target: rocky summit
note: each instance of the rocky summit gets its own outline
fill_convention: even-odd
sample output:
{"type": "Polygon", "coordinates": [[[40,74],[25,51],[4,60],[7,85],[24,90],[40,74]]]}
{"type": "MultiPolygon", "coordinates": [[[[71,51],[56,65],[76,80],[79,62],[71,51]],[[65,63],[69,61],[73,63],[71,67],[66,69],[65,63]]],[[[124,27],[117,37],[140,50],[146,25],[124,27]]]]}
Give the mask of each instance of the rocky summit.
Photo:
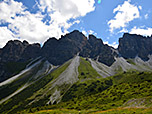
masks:
{"type": "Polygon", "coordinates": [[[106,44],[104,44],[101,38],[97,38],[93,35],[89,35],[88,38],[83,34],[77,30],[74,30],[74,31],[63,36],[58,40],[55,38],[50,38],[46,41],[42,47],[39,46],[41,45],[37,43],[33,44],[29,44],[26,40],[22,42],[18,40],[10,41],[1,49],[0,50],[0,81],[2,81],[14,75],[25,68],[25,67],[30,60],[40,57],[44,58],[54,65],[60,65],[71,59],[76,55],[78,54],[83,57],[93,59],[108,66],[110,66],[116,61],[115,57],[122,57],[126,59],[138,57],[145,61],[149,60],[149,55],[151,55],[152,53],[152,37],[146,37],[139,35],[125,33],[122,38],[119,39],[119,44],[118,49],[114,49],[113,47],[109,46],[106,44]],[[18,68],[17,72],[12,68],[14,63],[14,62],[18,64],[18,66],[23,66],[20,68],[18,68]]]}
{"type": "Polygon", "coordinates": [[[1,50],[0,55],[0,82],[16,74],[25,68],[26,64],[32,59],[34,59],[40,56],[40,44],[36,43],[37,44],[30,44],[26,41],[20,42],[22,41],[17,40],[11,41],[13,40],[9,41],[8,42],[1,50]]]}
{"type": "Polygon", "coordinates": [[[45,113],[46,111],[50,113],[63,113],[66,109],[65,113],[86,113],[86,111],[93,111],[91,113],[98,110],[104,110],[120,108],[125,109],[129,107],[140,110],[141,107],[152,111],[152,45],[151,47],[152,37],[146,37],[138,35],[125,33],[119,40],[119,45],[117,49],[103,43],[102,39],[92,35],[87,36],[76,30],[63,36],[58,40],[55,38],[49,38],[42,47],[38,43],[30,44],[26,41],[22,42],[18,40],[10,41],[0,50],[0,114],[12,114],[45,113]]]}
{"type": "Polygon", "coordinates": [[[72,58],[80,52],[85,44],[87,43],[87,38],[80,32],[76,30],[72,32],[64,36],[63,36],[58,40],[55,38],[51,38],[44,43],[44,45],[41,50],[42,52],[42,56],[46,58],[47,58],[47,60],[51,63],[55,65],[60,65],[72,58]]]}
{"type": "Polygon", "coordinates": [[[140,35],[132,34],[125,33],[122,38],[119,39],[119,43],[118,50],[120,55],[125,58],[135,58],[137,56],[141,58],[142,60],[146,61],[150,58],[147,56],[152,54],[152,37],[144,37],[140,35]]]}

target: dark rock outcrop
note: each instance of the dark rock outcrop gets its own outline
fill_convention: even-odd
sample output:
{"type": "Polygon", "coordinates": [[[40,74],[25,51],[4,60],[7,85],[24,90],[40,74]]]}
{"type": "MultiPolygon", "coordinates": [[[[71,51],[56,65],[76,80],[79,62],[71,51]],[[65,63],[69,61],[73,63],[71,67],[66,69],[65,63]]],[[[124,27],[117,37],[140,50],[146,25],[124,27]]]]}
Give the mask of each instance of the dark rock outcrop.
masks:
{"type": "Polygon", "coordinates": [[[60,65],[62,64],[68,60],[72,58],[83,49],[81,48],[86,44],[87,40],[87,38],[80,32],[76,30],[72,32],[63,36],[58,40],[55,38],[51,38],[45,42],[43,47],[42,48],[42,53],[43,57],[45,57],[48,61],[49,59],[49,62],[55,65],[60,65]]]}
{"type": "Polygon", "coordinates": [[[80,54],[80,56],[84,57],[88,57],[96,60],[97,58],[98,60],[98,61],[103,63],[109,66],[113,64],[111,63],[114,63],[115,59],[114,60],[114,55],[115,55],[117,54],[112,51],[112,47],[111,47],[102,43],[104,42],[100,39],[97,39],[95,36],[91,35],[89,35],[89,39],[87,43],[83,48],[80,54]]]}
{"type": "Polygon", "coordinates": [[[40,53],[41,47],[39,43],[34,43],[36,44],[30,44],[26,47],[21,56],[21,60],[25,61],[36,58],[42,55],[40,53]]]}
{"type": "Polygon", "coordinates": [[[24,68],[29,61],[40,56],[47,59],[51,64],[56,65],[60,65],[72,58],[76,55],[78,54],[83,57],[86,57],[91,58],[109,66],[111,66],[115,61],[114,57],[121,56],[125,58],[134,58],[138,56],[145,61],[149,59],[147,55],[152,54],[152,37],[145,37],[138,35],[131,34],[125,33],[122,38],[119,39],[119,44],[118,49],[114,49],[114,48],[104,44],[102,40],[97,38],[93,35],[89,35],[88,39],[80,32],[76,30],[72,32],[63,36],[58,40],[55,38],[51,38],[47,40],[41,49],[40,44],[36,43],[34,44],[30,44],[26,41],[21,42],[21,41],[16,40],[12,41],[12,40],[7,43],[4,47],[4,48],[0,49],[0,82],[10,77],[15,74],[16,74],[24,68]]]}
{"type": "Polygon", "coordinates": [[[150,59],[148,57],[149,54],[152,54],[152,37],[144,37],[140,35],[131,34],[125,33],[122,38],[119,39],[119,43],[118,50],[120,55],[125,58],[135,58],[137,56],[141,58],[141,59],[146,61],[146,60],[150,59]]]}
{"type": "Polygon", "coordinates": [[[39,56],[40,56],[40,48],[41,50],[40,44],[36,43],[37,44],[30,44],[26,41],[20,42],[22,41],[17,40],[11,41],[13,40],[9,41],[8,42],[1,50],[0,53],[0,58],[1,62],[16,61],[24,61],[22,60],[26,61],[30,59],[35,58],[39,56]]]}
{"type": "Polygon", "coordinates": [[[24,45],[21,41],[17,40],[11,41],[13,40],[9,41],[8,42],[4,47],[2,50],[1,54],[0,55],[1,61],[5,62],[12,61],[18,61],[20,58],[23,52],[27,46],[28,45],[24,45]]]}
{"type": "Polygon", "coordinates": [[[1,50],[0,48],[0,82],[5,80],[6,79],[7,79],[13,75],[17,74],[18,73],[25,68],[27,63],[32,59],[34,59],[39,56],[40,56],[40,44],[30,44],[26,41],[20,42],[22,41],[17,40],[11,41],[13,40],[9,41],[8,42],[1,50]]]}

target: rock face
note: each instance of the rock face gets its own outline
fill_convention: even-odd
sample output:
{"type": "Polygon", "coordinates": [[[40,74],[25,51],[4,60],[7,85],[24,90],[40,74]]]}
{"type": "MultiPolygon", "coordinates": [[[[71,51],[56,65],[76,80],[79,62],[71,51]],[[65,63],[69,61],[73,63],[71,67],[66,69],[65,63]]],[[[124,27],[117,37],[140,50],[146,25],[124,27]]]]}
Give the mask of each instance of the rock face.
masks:
{"type": "Polygon", "coordinates": [[[33,59],[42,55],[40,53],[41,48],[39,43],[34,43],[36,44],[29,44],[25,49],[21,56],[21,60],[25,61],[26,59],[26,61],[30,59],[33,59]]]}
{"type": "Polygon", "coordinates": [[[135,58],[137,56],[141,58],[142,60],[147,61],[149,59],[148,56],[150,54],[152,54],[152,37],[144,37],[140,35],[131,34],[125,33],[122,38],[119,39],[119,43],[118,50],[120,55],[125,58],[135,58]]]}
{"type": "Polygon", "coordinates": [[[6,44],[2,50],[1,55],[0,53],[0,57],[3,62],[12,61],[18,61],[20,58],[23,52],[27,46],[29,44],[24,44],[20,41],[16,40],[12,41],[13,40],[10,41],[6,44]]]}
{"type": "Polygon", "coordinates": [[[63,36],[58,40],[55,38],[51,38],[47,40],[41,49],[40,44],[36,43],[34,44],[30,44],[26,41],[21,42],[21,41],[16,40],[12,41],[12,40],[7,43],[4,47],[4,48],[0,49],[0,82],[10,77],[24,68],[29,60],[34,59],[41,56],[42,57],[49,61],[51,64],[56,65],[60,65],[72,58],[78,54],[83,57],[91,58],[108,66],[110,66],[116,61],[114,57],[120,56],[127,59],[130,58],[134,58],[137,56],[141,58],[141,59],[145,61],[149,60],[148,55],[152,54],[152,37],[145,37],[138,35],[134,35],[126,33],[124,34],[122,38],[119,39],[119,44],[118,49],[114,49],[114,48],[104,44],[102,40],[97,38],[93,35],[89,35],[88,39],[80,32],[76,30],[72,32],[63,36]],[[18,66],[18,68],[14,68],[18,66]]]}
{"type": "Polygon", "coordinates": [[[114,60],[114,55],[115,55],[117,54],[112,51],[112,47],[110,47],[107,45],[103,44],[103,41],[101,39],[97,39],[95,36],[91,35],[89,35],[89,39],[86,45],[85,45],[80,53],[80,56],[84,57],[88,57],[99,61],[100,62],[101,62],[109,66],[113,64],[111,63],[114,63],[115,59],[114,60]]]}
{"type": "Polygon", "coordinates": [[[16,40],[12,41],[12,40],[8,42],[4,47],[4,48],[1,49],[0,55],[0,59],[2,62],[15,61],[28,60],[32,58],[36,58],[36,57],[40,56],[40,44],[36,43],[38,44],[30,44],[26,41],[20,42],[22,41],[16,40]]]}
{"type": "Polygon", "coordinates": [[[12,40],[8,42],[0,51],[0,82],[12,76],[13,75],[14,75],[20,71],[24,69],[27,63],[30,59],[33,59],[39,56],[40,56],[40,44],[30,44],[26,41],[20,42],[22,41],[16,40],[12,41],[12,40]]]}
{"type": "Polygon", "coordinates": [[[74,57],[77,53],[81,51],[83,46],[86,44],[87,40],[87,38],[80,32],[76,30],[72,32],[64,36],[63,36],[58,40],[55,38],[51,38],[47,41],[45,42],[43,47],[42,48],[42,53],[43,57],[44,57],[51,63],[55,65],[60,65],[67,61],[68,60],[74,57]]]}

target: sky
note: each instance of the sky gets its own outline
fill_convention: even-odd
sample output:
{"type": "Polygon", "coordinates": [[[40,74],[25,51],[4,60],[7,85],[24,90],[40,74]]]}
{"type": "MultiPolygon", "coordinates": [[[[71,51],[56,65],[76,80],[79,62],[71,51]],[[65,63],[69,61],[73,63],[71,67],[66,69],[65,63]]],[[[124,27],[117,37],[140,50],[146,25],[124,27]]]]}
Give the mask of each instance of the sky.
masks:
{"type": "Polygon", "coordinates": [[[152,5],[152,0],[0,0],[0,48],[4,47],[9,40],[13,40],[17,39],[22,41],[26,40],[30,43],[39,43],[42,45],[48,38],[55,37],[58,39],[62,36],[74,30],[78,30],[87,36],[90,34],[96,35],[95,36],[102,39],[104,43],[117,48],[118,44],[119,38],[123,36],[123,34],[127,32],[133,34],[139,34],[145,36],[151,36],[152,32],[152,10],[151,3],[152,5]]]}

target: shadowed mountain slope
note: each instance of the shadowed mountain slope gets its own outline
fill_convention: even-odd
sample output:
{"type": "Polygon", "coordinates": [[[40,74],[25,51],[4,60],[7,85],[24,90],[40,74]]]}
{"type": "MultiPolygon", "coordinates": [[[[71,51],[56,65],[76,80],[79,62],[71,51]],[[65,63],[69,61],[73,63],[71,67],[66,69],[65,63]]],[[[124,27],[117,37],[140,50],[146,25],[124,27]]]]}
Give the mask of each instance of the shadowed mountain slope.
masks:
{"type": "MultiPolygon", "coordinates": [[[[38,44],[29,44],[26,41],[22,42],[16,40],[14,41],[9,41],[4,48],[0,49],[0,56],[1,60],[0,65],[1,74],[0,79],[5,80],[0,83],[0,106],[0,113],[16,113],[26,108],[25,112],[31,111],[31,108],[41,109],[40,107],[45,109],[50,108],[59,108],[76,109],[80,110],[85,109],[91,109],[91,108],[104,110],[121,106],[130,106],[129,101],[133,105],[139,98],[146,99],[151,99],[152,97],[151,91],[152,73],[152,60],[151,45],[147,42],[151,42],[151,37],[144,37],[136,35],[125,34],[120,40],[120,44],[117,50],[114,48],[104,44],[102,40],[90,34],[88,40],[80,31],[74,31],[63,36],[58,40],[55,38],[51,38],[45,42],[43,48],[38,44]],[[133,98],[138,99],[133,101],[133,98]],[[7,68],[4,71],[3,68],[7,68]],[[139,49],[143,47],[143,49],[139,49]]],[[[151,106],[150,103],[144,102],[151,106]]]]}

